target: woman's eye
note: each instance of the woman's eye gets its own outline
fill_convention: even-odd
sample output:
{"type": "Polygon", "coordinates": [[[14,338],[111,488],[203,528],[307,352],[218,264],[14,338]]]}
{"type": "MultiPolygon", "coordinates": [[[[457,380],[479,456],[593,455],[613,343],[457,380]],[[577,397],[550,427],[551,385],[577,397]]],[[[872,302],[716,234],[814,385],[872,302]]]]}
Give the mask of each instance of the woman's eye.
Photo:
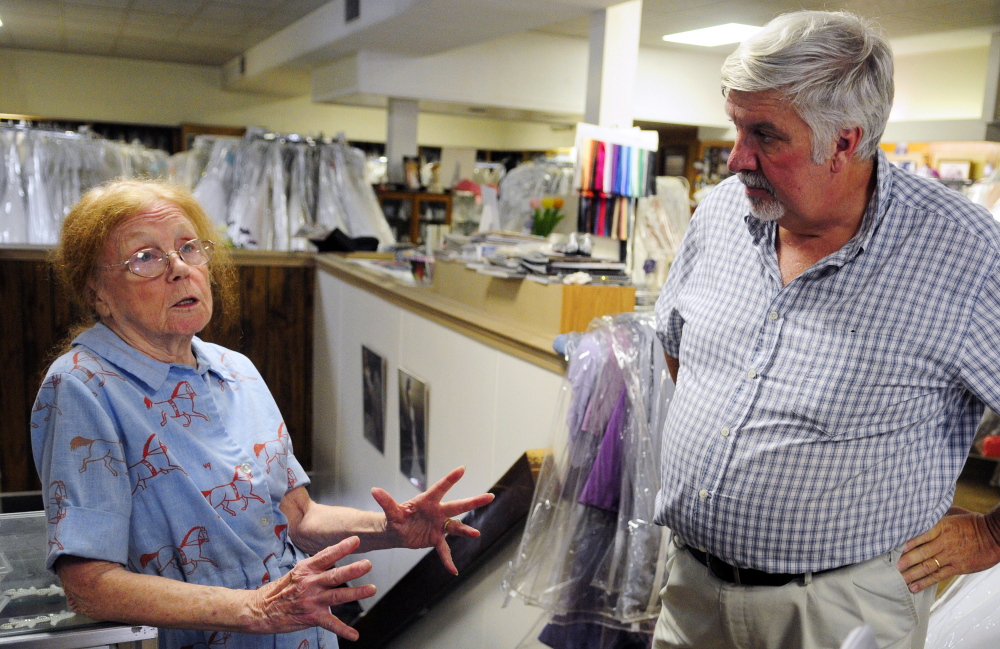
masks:
{"type": "Polygon", "coordinates": [[[133,258],[136,262],[141,263],[153,261],[157,258],[157,254],[153,251],[144,250],[138,252],[133,255],[133,258]]]}

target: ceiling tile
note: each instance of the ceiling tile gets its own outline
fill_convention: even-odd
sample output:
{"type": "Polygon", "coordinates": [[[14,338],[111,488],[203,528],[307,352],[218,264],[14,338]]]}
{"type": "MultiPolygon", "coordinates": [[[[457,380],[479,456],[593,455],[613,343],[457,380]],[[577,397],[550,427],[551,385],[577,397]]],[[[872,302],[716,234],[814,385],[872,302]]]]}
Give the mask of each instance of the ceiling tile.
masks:
{"type": "Polygon", "coordinates": [[[65,7],[64,19],[67,26],[72,25],[103,25],[112,26],[115,30],[121,24],[125,17],[125,11],[118,9],[101,8],[67,4],[65,7]]]}
{"type": "Polygon", "coordinates": [[[26,15],[33,16],[62,16],[62,5],[56,0],[4,0],[0,5],[0,15],[5,19],[10,16],[26,15]]]}
{"type": "Polygon", "coordinates": [[[61,37],[57,34],[44,35],[26,34],[19,34],[13,33],[12,37],[15,47],[22,48],[55,51],[62,51],[63,44],[61,37]]]}
{"type": "Polygon", "coordinates": [[[271,12],[260,8],[237,5],[226,4],[216,1],[207,3],[197,16],[198,19],[213,23],[218,22],[233,24],[253,25],[265,21],[271,12]]]}
{"type": "Polygon", "coordinates": [[[124,9],[128,7],[133,0],[65,0],[65,6],[78,5],[120,9],[124,9]]]}
{"type": "Polygon", "coordinates": [[[207,4],[207,0],[133,0],[132,9],[147,12],[188,16],[192,16],[198,12],[207,4]]]}
{"type": "Polygon", "coordinates": [[[191,23],[192,19],[186,16],[170,15],[136,11],[130,11],[126,16],[122,27],[130,28],[134,27],[153,28],[161,28],[163,32],[172,32],[191,23]]]}
{"type": "Polygon", "coordinates": [[[78,39],[67,37],[65,40],[65,51],[74,53],[83,54],[102,55],[106,56],[111,54],[115,44],[114,40],[104,41],[100,41],[88,39],[78,39]]]}

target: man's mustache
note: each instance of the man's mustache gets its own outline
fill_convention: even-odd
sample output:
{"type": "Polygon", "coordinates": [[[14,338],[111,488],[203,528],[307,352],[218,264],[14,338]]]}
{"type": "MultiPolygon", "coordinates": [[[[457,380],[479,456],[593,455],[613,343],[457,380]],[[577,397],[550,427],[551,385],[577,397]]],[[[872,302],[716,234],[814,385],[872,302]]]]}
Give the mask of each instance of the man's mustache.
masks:
{"type": "Polygon", "coordinates": [[[775,195],[775,191],[772,185],[767,180],[761,172],[738,172],[738,176],[740,180],[745,186],[753,188],[763,189],[767,191],[773,196],[775,195]]]}

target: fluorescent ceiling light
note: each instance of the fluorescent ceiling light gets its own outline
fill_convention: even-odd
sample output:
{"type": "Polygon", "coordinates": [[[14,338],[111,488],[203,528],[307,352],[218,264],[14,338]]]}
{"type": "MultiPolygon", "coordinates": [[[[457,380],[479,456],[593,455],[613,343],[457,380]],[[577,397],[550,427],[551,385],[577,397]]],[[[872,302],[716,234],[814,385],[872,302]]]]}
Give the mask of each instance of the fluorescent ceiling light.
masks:
{"type": "Polygon", "coordinates": [[[738,43],[761,29],[760,27],[735,23],[729,23],[721,25],[662,36],[664,41],[709,47],[732,43],[738,43]]]}

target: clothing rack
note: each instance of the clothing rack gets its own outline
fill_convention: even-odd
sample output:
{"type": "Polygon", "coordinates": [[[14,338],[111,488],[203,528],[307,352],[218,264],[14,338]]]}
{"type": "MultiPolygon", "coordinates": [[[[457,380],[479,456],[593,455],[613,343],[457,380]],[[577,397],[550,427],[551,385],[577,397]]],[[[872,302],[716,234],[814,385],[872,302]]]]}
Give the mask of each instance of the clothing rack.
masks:
{"type": "Polygon", "coordinates": [[[192,186],[195,196],[236,247],[288,251],[314,249],[309,240],[321,241],[337,229],[350,238],[375,238],[381,246],[392,244],[395,240],[371,187],[365,180],[365,153],[347,144],[342,135],[334,140],[323,138],[250,129],[243,138],[196,135],[191,151],[175,157],[173,180],[192,186]]]}
{"type": "Polygon", "coordinates": [[[0,243],[51,245],[56,243],[62,220],[86,190],[112,179],[123,177],[164,177],[167,172],[167,153],[140,145],[111,141],[87,132],[73,132],[29,125],[22,120],[16,123],[0,123],[0,243]]]}

